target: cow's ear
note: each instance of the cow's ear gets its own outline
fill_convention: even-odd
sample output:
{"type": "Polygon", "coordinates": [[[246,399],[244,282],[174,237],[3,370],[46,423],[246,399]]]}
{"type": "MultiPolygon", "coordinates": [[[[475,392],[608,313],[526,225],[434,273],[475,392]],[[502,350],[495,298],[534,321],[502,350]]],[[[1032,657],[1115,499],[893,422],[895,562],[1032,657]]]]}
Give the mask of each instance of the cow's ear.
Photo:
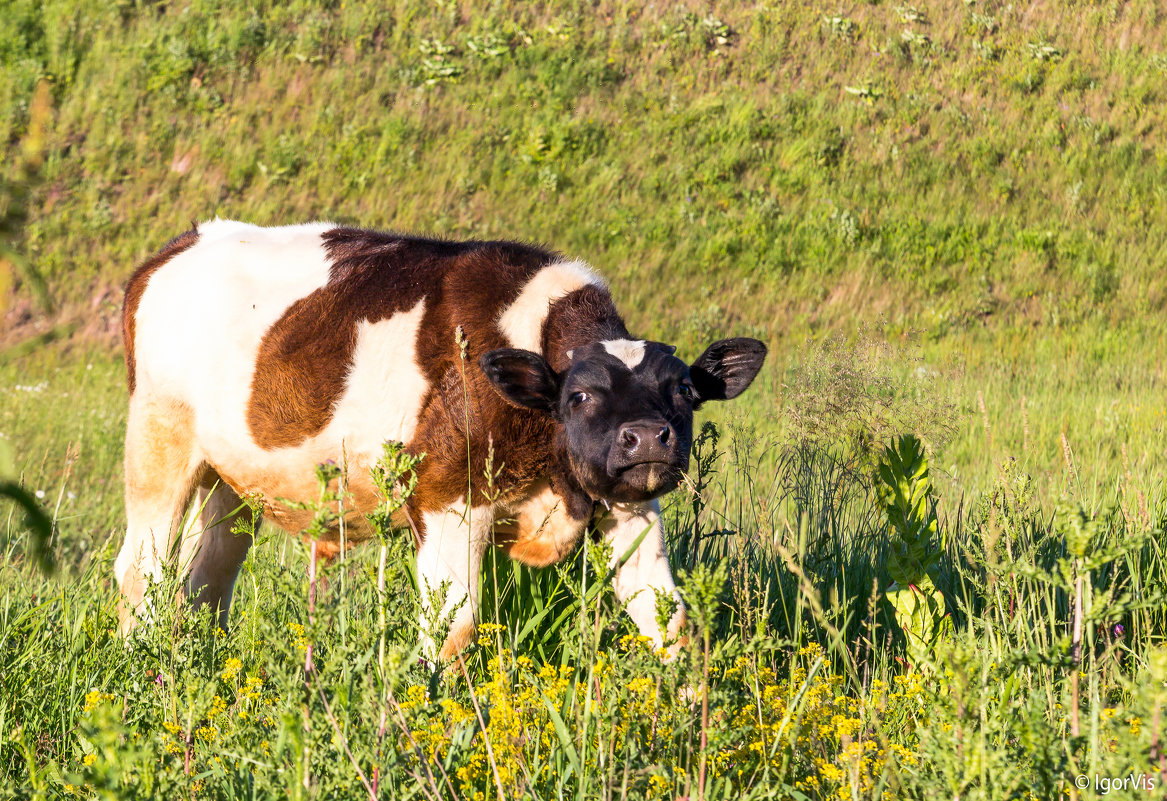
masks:
{"type": "Polygon", "coordinates": [[[480,357],[479,364],[493,386],[503,398],[515,405],[556,414],[559,400],[560,379],[541,355],[526,350],[506,348],[489,351],[480,357]]]}
{"type": "Polygon", "coordinates": [[[699,403],[711,400],[727,400],[737,397],[748,387],[760,370],[767,352],[766,344],[752,338],[733,338],[718,341],[710,345],[690,367],[690,377],[696,389],[699,403]]]}

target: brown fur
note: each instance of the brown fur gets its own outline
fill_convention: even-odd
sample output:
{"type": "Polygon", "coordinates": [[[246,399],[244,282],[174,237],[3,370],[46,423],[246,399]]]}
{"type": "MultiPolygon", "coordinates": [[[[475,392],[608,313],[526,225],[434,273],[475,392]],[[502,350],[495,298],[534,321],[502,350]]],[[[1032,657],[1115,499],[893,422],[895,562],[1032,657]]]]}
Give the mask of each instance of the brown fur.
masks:
{"type": "MultiPolygon", "coordinates": [[[[537,270],[557,260],[553,253],[510,242],[446,242],[339,227],[323,235],[332,263],[329,284],[294,304],[268,332],[261,345],[248,408],[248,422],[256,442],[269,449],[296,445],[325,428],[343,391],[361,321],[377,322],[409,309],[424,299],[424,312],[413,356],[431,387],[422,402],[417,427],[408,450],[427,454],[419,468],[419,486],[409,506],[411,520],[419,526],[424,512],[437,511],[466,495],[469,471],[472,505],[517,503],[527,496],[537,479],[550,479],[570,519],[587,519],[592,509],[555,446],[557,426],[547,415],[513,406],[502,399],[476,364],[481,353],[510,345],[498,327],[498,318],[537,270]],[[456,341],[459,328],[467,343],[464,358],[456,341]],[[493,479],[485,479],[488,461],[493,463],[493,479]]],[[[542,337],[559,369],[566,367],[565,350],[601,338],[628,336],[606,289],[588,286],[553,303],[542,337]]],[[[268,509],[272,521],[294,531],[300,522],[294,510],[268,509]]]]}
{"type": "Polygon", "coordinates": [[[439,658],[444,661],[454,657],[472,643],[476,634],[476,626],[472,623],[451,628],[445,641],[439,653],[439,658]]]}
{"type": "Polygon", "coordinates": [[[136,384],[134,343],[137,308],[150,278],[155,271],[176,256],[189,248],[197,242],[199,236],[196,226],[192,229],[172,239],[157,252],[138,267],[129,280],[126,287],[122,322],[124,347],[129,391],[133,393],[136,384]]]}
{"type": "Polygon", "coordinates": [[[561,372],[567,369],[570,362],[567,351],[586,344],[599,341],[632,338],[617,311],[607,289],[593,285],[579,289],[562,298],[551,306],[543,330],[543,354],[554,370],[561,372]]]}
{"type": "MultiPolygon", "coordinates": [[[[324,234],[325,247],[332,261],[328,284],[292,305],[265,335],[258,354],[248,410],[248,423],[255,442],[267,449],[295,446],[324,428],[331,418],[332,408],[342,394],[356,344],[359,322],[377,323],[415,306],[424,297],[426,302],[423,332],[437,324],[449,337],[449,343],[431,343],[421,334],[418,346],[438,344],[436,348],[419,347],[415,358],[431,382],[442,375],[431,357],[456,349],[451,328],[441,324],[450,311],[442,305],[449,277],[469,274],[482,283],[497,284],[500,272],[520,276],[551,259],[550,254],[505,243],[476,242],[462,243],[411,237],[339,227],[324,234]],[[516,265],[516,252],[526,257],[516,265]]],[[[479,291],[478,305],[484,304],[479,291]]]]}

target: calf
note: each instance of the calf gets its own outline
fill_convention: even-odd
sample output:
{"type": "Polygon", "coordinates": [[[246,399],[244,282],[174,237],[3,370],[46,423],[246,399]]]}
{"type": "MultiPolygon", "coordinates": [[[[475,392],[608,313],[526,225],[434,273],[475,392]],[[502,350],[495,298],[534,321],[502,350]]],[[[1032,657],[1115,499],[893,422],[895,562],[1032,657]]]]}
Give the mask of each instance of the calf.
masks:
{"type": "MultiPolygon", "coordinates": [[[[193,602],[214,606],[224,627],[236,577],[251,540],[231,533],[244,495],[259,495],[266,518],[287,531],[301,531],[312,513],[283,502],[316,498],[315,465],[329,459],[348,462],[345,538],[353,543],[374,536],[364,515],[379,502],[369,474],[386,440],[402,441],[409,452],[426,454],[417,469],[418,484],[398,523],[413,526],[425,610],[445,592],[441,613],[453,622],[440,649],[423,634],[429,653],[447,658],[474,637],[480,563],[491,543],[527,565],[552,565],[572,552],[590,522],[612,547],[617,595],[643,634],[658,644],[678,636],[685,620],[681,605],[663,632],[656,621],[656,592],[677,594],[665,551],[656,498],[677,486],[689,461],[694,410],[706,401],[733,398],[746,388],[760,369],[767,348],[755,339],[729,339],[714,343],[690,366],[675,356],[672,346],[631,337],[603,281],[586,264],[514,242],[452,242],[342,227],[321,223],[271,229],[217,219],[175,238],[137,270],[127,286],[123,322],[130,397],[125,460],[127,535],[114,567],[123,597],[121,629],[127,633],[142,610],[145,586],[175,549],[193,602]],[[181,521],[194,496],[199,521],[179,538],[181,521]],[[495,476],[487,482],[485,466],[492,457],[495,476]]],[[[326,558],[340,551],[336,531],[317,546],[326,558]]]]}

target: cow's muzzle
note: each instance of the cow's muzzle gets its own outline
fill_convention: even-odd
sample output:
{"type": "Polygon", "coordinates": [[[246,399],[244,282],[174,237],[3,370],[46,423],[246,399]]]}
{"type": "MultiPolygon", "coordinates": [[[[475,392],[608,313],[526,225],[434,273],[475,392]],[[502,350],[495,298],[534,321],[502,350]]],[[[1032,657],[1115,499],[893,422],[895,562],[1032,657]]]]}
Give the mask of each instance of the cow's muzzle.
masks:
{"type": "Polygon", "coordinates": [[[649,421],[626,422],[617,433],[614,451],[615,465],[619,469],[645,463],[657,462],[672,463],[677,447],[677,439],[671,426],[666,421],[649,421]]]}
{"type": "Polygon", "coordinates": [[[688,448],[683,448],[672,426],[662,420],[639,420],[622,425],[616,435],[608,460],[608,472],[622,487],[624,492],[645,498],[655,497],[674,488],[679,482],[688,461],[688,448]]]}

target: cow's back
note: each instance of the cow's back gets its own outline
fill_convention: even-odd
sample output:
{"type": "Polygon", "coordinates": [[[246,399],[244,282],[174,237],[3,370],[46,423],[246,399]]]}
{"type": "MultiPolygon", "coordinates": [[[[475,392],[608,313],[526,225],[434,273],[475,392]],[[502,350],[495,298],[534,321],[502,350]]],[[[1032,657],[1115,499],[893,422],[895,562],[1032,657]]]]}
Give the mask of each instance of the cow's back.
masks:
{"type": "Polygon", "coordinates": [[[211,382],[219,389],[228,384],[249,386],[256,352],[264,334],[292,303],[327,283],[330,271],[320,235],[334,226],[322,223],[268,229],[231,221],[214,220],[185,235],[185,246],[159,264],[152,258],[135,275],[127,292],[127,333],[134,332],[125,345],[134,362],[133,386],[195,402],[211,382]]]}
{"type": "MultiPolygon", "coordinates": [[[[143,265],[127,287],[125,325],[132,394],[177,402],[192,411],[201,458],[239,493],[258,493],[268,499],[307,499],[316,496],[313,465],[328,459],[347,460],[358,507],[373,502],[367,475],[387,439],[414,444],[434,462],[440,449],[453,446],[465,416],[456,410],[465,388],[445,385],[471,378],[465,372],[483,347],[521,346],[535,349],[550,300],[573,287],[597,280],[583,266],[559,264],[552,253],[510,242],[450,242],[339,227],[325,222],[271,229],[218,219],[180,237],[143,265]],[[459,357],[458,330],[474,344],[468,357],[459,357]]],[[[491,408],[507,406],[490,389],[481,387],[491,408]]],[[[298,521],[272,516],[274,521],[294,528],[298,521]]],[[[458,462],[465,482],[464,444],[458,462]]],[[[516,411],[501,408],[496,412],[509,419],[516,411]]]]}

